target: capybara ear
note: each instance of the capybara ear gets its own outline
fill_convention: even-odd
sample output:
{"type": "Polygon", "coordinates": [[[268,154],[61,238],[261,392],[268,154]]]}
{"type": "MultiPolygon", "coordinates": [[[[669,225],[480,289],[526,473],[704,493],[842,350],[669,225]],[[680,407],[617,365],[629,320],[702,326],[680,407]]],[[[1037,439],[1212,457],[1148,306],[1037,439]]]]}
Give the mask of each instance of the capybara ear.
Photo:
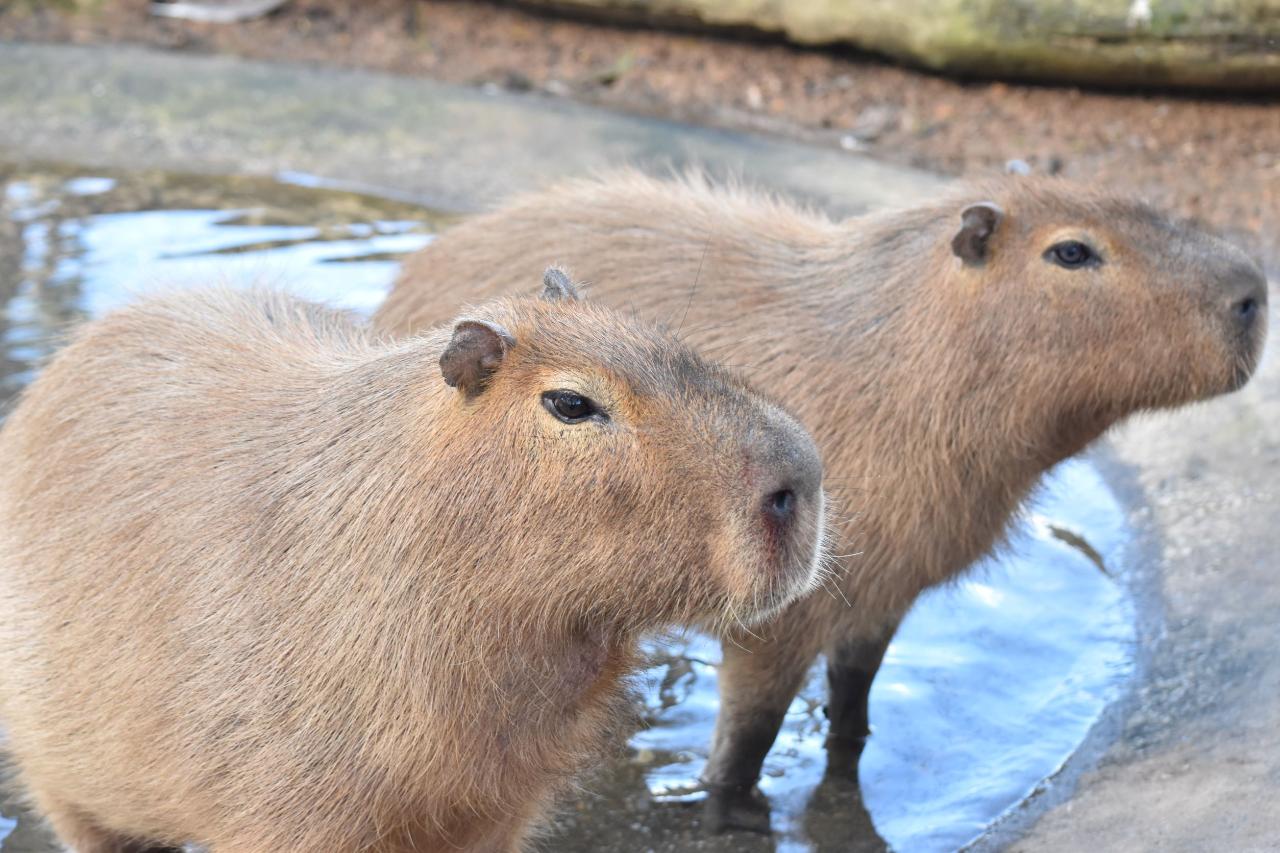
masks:
{"type": "Polygon", "coordinates": [[[1004,214],[1001,208],[993,202],[985,201],[970,205],[961,212],[962,226],[951,243],[954,254],[970,265],[979,265],[985,261],[988,253],[988,242],[1003,218],[1004,214]]]}
{"type": "Polygon", "coordinates": [[[563,300],[578,301],[581,297],[576,287],[563,269],[553,265],[545,271],[543,280],[544,288],[540,297],[548,301],[558,301],[563,300]]]}
{"type": "Polygon", "coordinates": [[[455,324],[452,337],[439,360],[441,371],[446,383],[461,390],[469,396],[479,393],[492,373],[499,367],[508,349],[516,344],[514,337],[500,324],[490,321],[474,319],[461,319],[455,324]]]}

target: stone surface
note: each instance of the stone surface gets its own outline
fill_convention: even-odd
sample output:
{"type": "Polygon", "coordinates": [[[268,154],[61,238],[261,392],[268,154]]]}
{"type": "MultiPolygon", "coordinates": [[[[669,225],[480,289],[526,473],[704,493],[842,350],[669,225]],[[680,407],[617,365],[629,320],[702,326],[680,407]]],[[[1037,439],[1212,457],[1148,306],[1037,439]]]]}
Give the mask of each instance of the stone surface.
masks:
{"type": "Polygon", "coordinates": [[[527,4],[582,11],[607,17],[701,24],[712,27],[744,27],[781,35],[801,44],[845,44],[928,68],[955,74],[1120,86],[1130,85],[1275,91],[1280,88],[1280,2],[1273,0],[949,0],[521,0],[527,4]]]}
{"type": "Polygon", "coordinates": [[[100,49],[9,44],[0,47],[0,153],[91,165],[262,175],[293,172],[461,213],[480,209],[515,191],[528,190],[560,177],[629,164],[655,170],[707,164],[719,174],[760,176],[765,184],[842,212],[907,201],[940,187],[940,180],[919,171],[886,166],[836,150],[616,114],[553,98],[490,93],[423,80],[374,73],[281,66],[226,57],[185,57],[132,48],[100,49]]]}
{"type": "Polygon", "coordinates": [[[1149,558],[1150,582],[1163,612],[1145,626],[1146,674],[1120,736],[1095,769],[1079,777],[1076,796],[1040,819],[1013,849],[1025,853],[1047,850],[1263,851],[1280,849],[1280,738],[1280,614],[1280,372],[1272,322],[1271,351],[1257,377],[1241,392],[1185,412],[1142,418],[1110,439],[1107,454],[1127,489],[1149,558]]]}

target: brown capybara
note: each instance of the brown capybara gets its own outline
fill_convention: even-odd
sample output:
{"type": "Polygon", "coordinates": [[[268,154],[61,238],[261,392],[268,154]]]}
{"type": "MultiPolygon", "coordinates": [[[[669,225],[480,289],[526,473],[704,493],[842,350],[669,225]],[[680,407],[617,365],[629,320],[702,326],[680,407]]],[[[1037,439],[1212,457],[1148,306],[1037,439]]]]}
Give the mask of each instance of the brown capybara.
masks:
{"type": "Polygon", "coordinates": [[[815,584],[823,517],[820,462],[813,441],[791,417],[669,338],[578,300],[567,277],[552,270],[544,296],[491,302],[420,338],[389,343],[343,315],[280,295],[215,291],[159,296],[87,325],[28,390],[0,433],[0,710],[21,783],[62,840],[87,853],[196,842],[216,853],[514,850],[562,781],[602,744],[625,700],[639,633],[679,621],[718,625],[762,617],[815,584]]]}
{"type": "Polygon", "coordinates": [[[850,518],[837,534],[844,598],[812,594],[763,628],[732,635],[720,674],[722,705],[706,774],[709,825],[759,827],[750,790],[811,660],[824,651],[828,664],[829,769],[852,770],[866,735],[868,689],[896,626],[920,591],[951,578],[992,548],[1043,473],[1134,412],[1177,406],[1236,389],[1250,377],[1265,338],[1267,291],[1260,269],[1235,248],[1133,201],[1050,180],[1006,179],[956,190],[935,203],[836,221],[742,189],[715,189],[699,178],[667,183],[629,173],[570,183],[460,224],[411,259],[375,322],[401,334],[438,321],[460,297],[452,282],[468,281],[467,298],[507,292],[553,256],[573,265],[602,300],[681,327],[681,336],[710,355],[746,368],[749,377],[787,404],[816,435],[826,463],[828,489],[850,518]]]}

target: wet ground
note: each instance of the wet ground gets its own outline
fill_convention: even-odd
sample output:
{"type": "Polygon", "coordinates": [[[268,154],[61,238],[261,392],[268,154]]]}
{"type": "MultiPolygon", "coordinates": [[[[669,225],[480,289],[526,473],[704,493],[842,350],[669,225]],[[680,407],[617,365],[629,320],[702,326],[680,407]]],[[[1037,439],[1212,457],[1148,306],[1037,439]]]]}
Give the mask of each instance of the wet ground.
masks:
{"type": "Polygon", "coordinates": [[[528,92],[605,105],[611,109],[810,141],[831,152],[860,151],[880,161],[951,175],[976,176],[1001,171],[1010,160],[1031,169],[1140,194],[1223,232],[1276,265],[1280,250],[1272,238],[1280,224],[1280,107],[1276,96],[1240,98],[1097,91],[990,81],[960,81],[898,67],[852,51],[799,49],[774,42],[600,24],[529,11],[518,4],[447,0],[293,0],[273,16],[232,26],[151,17],[149,0],[40,3],[0,3],[0,37],[47,41],[145,44],[184,54],[221,53],[279,61],[374,69],[494,90],[528,92]]]}
{"type": "MultiPolygon", "coordinates": [[[[633,737],[623,758],[585,781],[542,849],[549,851],[845,851],[891,847],[905,851],[954,850],[983,835],[1002,816],[1034,796],[1080,745],[1103,710],[1128,689],[1135,666],[1134,606],[1126,592],[1131,534],[1120,506],[1092,465],[1075,461],[1059,468],[1001,558],[982,564],[967,580],[923,597],[897,636],[871,695],[874,732],[860,764],[861,787],[823,776],[822,682],[817,668],[793,706],[760,785],[771,803],[774,836],[705,840],[699,830],[696,784],[715,715],[716,644],[700,635],[653,644],[653,666],[641,676],[648,727],[633,737]]],[[[112,172],[71,167],[0,164],[0,407],[28,382],[68,328],[153,287],[221,281],[274,283],[308,296],[365,312],[377,305],[395,273],[397,257],[421,246],[451,218],[405,203],[315,186],[315,179],[210,178],[159,172],[112,172]]],[[[6,800],[0,806],[0,851],[42,853],[54,849],[37,824],[6,800]]]]}

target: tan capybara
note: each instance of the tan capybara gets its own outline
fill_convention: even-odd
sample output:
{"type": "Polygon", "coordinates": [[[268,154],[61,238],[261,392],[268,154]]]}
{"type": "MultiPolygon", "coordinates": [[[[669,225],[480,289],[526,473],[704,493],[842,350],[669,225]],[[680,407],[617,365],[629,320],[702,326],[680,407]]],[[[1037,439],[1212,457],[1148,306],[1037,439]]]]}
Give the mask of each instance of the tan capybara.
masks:
{"type": "Polygon", "coordinates": [[[87,325],[28,390],[0,434],[0,709],[21,783],[62,839],[81,853],[107,853],[194,841],[217,853],[515,850],[565,778],[603,744],[625,700],[639,633],[678,621],[716,625],[761,617],[815,584],[823,515],[820,462],[813,441],[791,417],[669,338],[577,299],[567,277],[551,271],[545,297],[491,302],[420,338],[388,343],[343,315],[280,295],[215,291],[159,296],[87,325]]]}
{"type": "Polygon", "coordinates": [[[1134,201],[1048,180],[1007,179],[955,191],[933,204],[835,221],[747,190],[713,188],[700,178],[668,183],[628,173],[564,185],[463,223],[414,256],[375,321],[401,334],[438,321],[459,297],[451,282],[467,281],[469,298],[507,292],[553,256],[571,264],[601,300],[682,327],[681,336],[708,354],[746,368],[749,377],[784,401],[816,435],[826,464],[828,488],[851,518],[837,535],[845,599],[814,593],[762,629],[737,633],[724,646],[720,714],[706,775],[709,825],[760,827],[750,790],[811,660],[824,651],[828,662],[829,769],[852,770],[867,734],[867,692],[893,631],[920,591],[953,577],[998,543],[1011,518],[1047,469],[1081,450],[1116,422],[1137,411],[1173,407],[1236,389],[1248,379],[1259,357],[1266,328],[1267,285],[1258,267],[1235,248],[1134,201]]]}

